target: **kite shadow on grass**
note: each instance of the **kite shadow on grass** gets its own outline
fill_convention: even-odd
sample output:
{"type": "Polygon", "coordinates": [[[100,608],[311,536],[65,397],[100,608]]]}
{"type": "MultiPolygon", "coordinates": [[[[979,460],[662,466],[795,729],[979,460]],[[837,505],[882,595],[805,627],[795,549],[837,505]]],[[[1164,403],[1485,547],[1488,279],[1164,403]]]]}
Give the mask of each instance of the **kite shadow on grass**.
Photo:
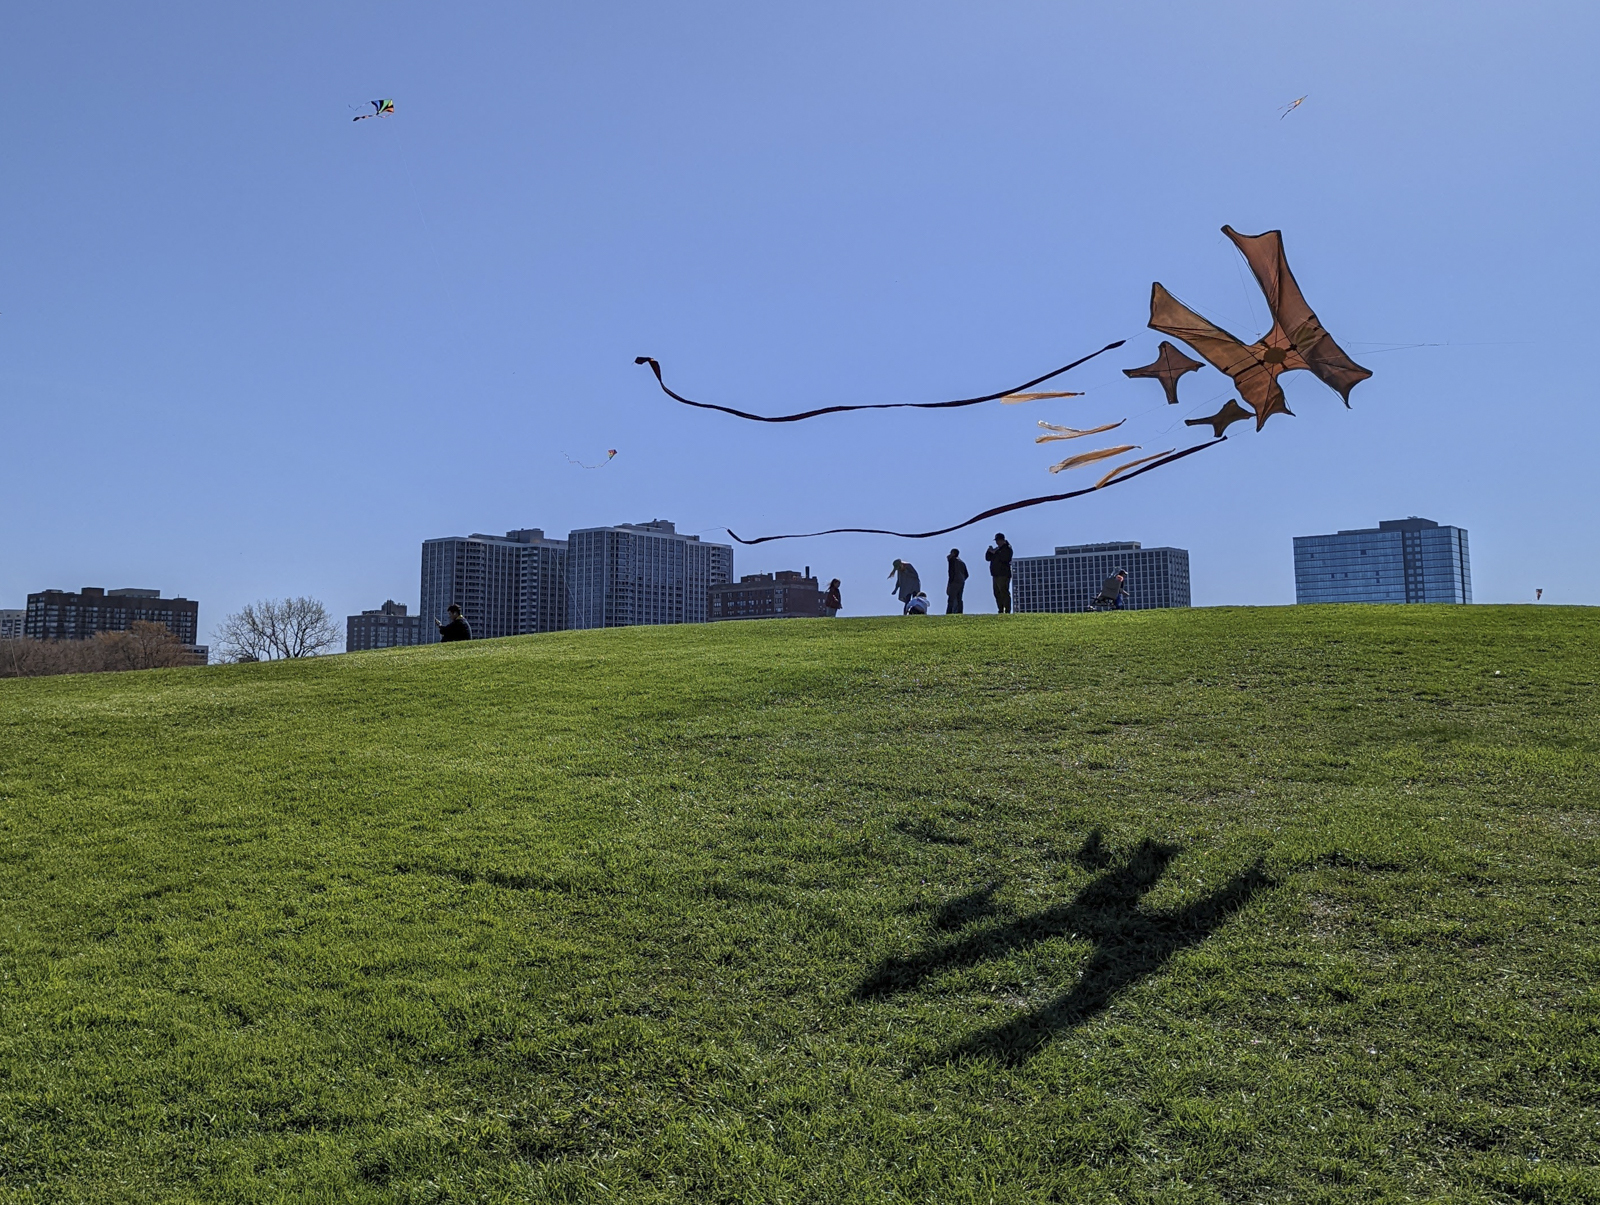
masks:
{"type": "MultiPolygon", "coordinates": [[[[981,1030],[941,1053],[939,1062],[977,1055],[1009,1063],[1025,1063],[1056,1034],[1081,1026],[1105,1010],[1116,997],[1159,969],[1177,952],[1205,941],[1261,891],[1277,885],[1257,861],[1199,900],[1171,911],[1150,911],[1139,906],[1182,847],[1145,840],[1121,862],[1107,852],[1097,829],[1073,859],[1085,869],[1102,872],[1072,900],[927,949],[921,953],[880,962],[854,991],[858,1000],[916,990],[922,983],[953,970],[996,960],[1057,937],[1072,936],[1090,939],[1095,948],[1073,988],[1047,1003],[1005,1023],[981,1030]]],[[[992,883],[941,908],[935,926],[946,929],[991,914],[992,883]]]]}

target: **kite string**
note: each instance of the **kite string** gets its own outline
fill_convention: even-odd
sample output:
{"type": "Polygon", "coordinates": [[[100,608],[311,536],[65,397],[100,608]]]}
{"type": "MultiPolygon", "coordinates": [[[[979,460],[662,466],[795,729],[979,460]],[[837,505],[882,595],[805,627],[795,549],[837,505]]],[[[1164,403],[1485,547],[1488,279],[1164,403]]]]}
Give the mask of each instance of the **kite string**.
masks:
{"type": "Polygon", "coordinates": [[[1127,340],[1117,340],[1092,353],[1039,377],[1005,390],[977,397],[929,403],[884,403],[829,406],[789,415],[773,416],[759,415],[716,404],[695,401],[677,393],[665,385],[659,362],[652,357],[637,356],[634,363],[649,366],[663,392],[678,402],[694,407],[718,411],[749,420],[774,423],[798,421],[826,414],[863,410],[902,408],[940,409],[962,407],[1001,399],[1026,390],[1062,374],[1106,352],[1122,346],[1127,340]]]}
{"type": "Polygon", "coordinates": [[[402,165],[425,238],[429,245],[429,252],[434,262],[436,279],[452,312],[458,315],[462,312],[444,267],[444,260],[420,199],[420,194],[410,162],[411,157],[405,137],[401,134],[399,123],[394,124],[394,135],[402,165]]]}
{"type": "Polygon", "coordinates": [[[923,539],[945,535],[1001,514],[1038,505],[1076,498],[1103,488],[1111,488],[1168,464],[1227,441],[1228,436],[1221,436],[1213,440],[1176,452],[1101,485],[1086,487],[1064,493],[1037,497],[990,508],[962,522],[938,530],[916,533],[899,532],[884,529],[842,528],[806,533],[787,534],[744,539],[730,529],[725,529],[732,539],[744,545],[755,545],[782,539],[809,538],[837,534],[873,534],[905,539],[923,539]]]}

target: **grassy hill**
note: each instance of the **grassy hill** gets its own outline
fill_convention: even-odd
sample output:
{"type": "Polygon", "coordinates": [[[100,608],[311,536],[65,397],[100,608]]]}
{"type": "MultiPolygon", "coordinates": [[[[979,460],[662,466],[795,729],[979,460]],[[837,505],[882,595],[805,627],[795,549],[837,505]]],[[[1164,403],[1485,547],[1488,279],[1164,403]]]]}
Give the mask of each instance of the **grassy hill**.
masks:
{"type": "Polygon", "coordinates": [[[1600,850],[1600,625],[1593,610],[1414,606],[779,622],[575,633],[255,666],[0,682],[0,1201],[694,1201],[1600,1201],[1600,850]]]}

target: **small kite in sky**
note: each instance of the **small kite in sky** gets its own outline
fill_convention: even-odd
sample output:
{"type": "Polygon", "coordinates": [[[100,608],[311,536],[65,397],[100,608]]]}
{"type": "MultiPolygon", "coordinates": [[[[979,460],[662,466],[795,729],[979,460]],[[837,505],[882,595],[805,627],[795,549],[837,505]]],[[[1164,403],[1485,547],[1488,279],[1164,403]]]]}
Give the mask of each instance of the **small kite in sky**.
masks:
{"type": "Polygon", "coordinates": [[[1137,368],[1123,370],[1125,376],[1132,378],[1153,378],[1160,381],[1166,393],[1168,404],[1178,404],[1177,388],[1179,380],[1184,374],[1204,368],[1204,362],[1185,355],[1170,342],[1163,340],[1159,345],[1157,358],[1151,364],[1137,368]]]}
{"type": "Polygon", "coordinates": [[[1280,109],[1280,121],[1302,104],[1309,94],[1305,94],[1280,109]]]}
{"type": "Polygon", "coordinates": [[[586,464],[573,458],[565,452],[561,453],[571,463],[585,469],[597,469],[605,467],[618,453],[618,449],[608,449],[605,461],[595,465],[586,464]]]}
{"type": "Polygon", "coordinates": [[[359,115],[351,120],[356,121],[377,117],[386,117],[392,115],[395,111],[394,101],[390,99],[381,99],[368,102],[373,106],[374,112],[359,115]]]}

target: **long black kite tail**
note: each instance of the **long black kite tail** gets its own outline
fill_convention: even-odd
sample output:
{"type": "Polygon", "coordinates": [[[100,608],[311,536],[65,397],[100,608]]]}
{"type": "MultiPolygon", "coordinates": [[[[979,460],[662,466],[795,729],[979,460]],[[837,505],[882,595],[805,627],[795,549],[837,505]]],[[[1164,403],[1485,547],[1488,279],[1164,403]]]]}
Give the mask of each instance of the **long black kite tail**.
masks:
{"type": "Polygon", "coordinates": [[[1074,498],[1117,485],[1158,468],[1226,441],[1228,437],[1224,436],[1206,443],[1199,444],[1162,458],[1150,464],[1116,478],[1102,486],[1090,486],[1069,492],[1026,499],[988,509],[962,522],[940,529],[915,533],[892,531],[883,529],[845,528],[744,539],[730,529],[725,529],[731,538],[744,545],[755,545],[777,540],[814,537],[835,534],[876,534],[908,539],[922,539],[944,535],[1011,511],[1074,498]]]}
{"type": "Polygon", "coordinates": [[[648,364],[663,392],[676,401],[689,406],[717,411],[748,420],[775,423],[793,422],[831,413],[896,408],[921,408],[930,409],[963,407],[997,400],[1025,390],[1058,376],[1106,352],[1122,346],[1126,340],[1117,340],[1092,353],[1039,377],[1007,390],[977,397],[929,403],[889,403],[830,406],[799,413],[777,416],[759,415],[724,406],[692,400],[677,393],[665,385],[659,363],[653,358],[645,356],[636,357],[635,364],[648,364]]]}

